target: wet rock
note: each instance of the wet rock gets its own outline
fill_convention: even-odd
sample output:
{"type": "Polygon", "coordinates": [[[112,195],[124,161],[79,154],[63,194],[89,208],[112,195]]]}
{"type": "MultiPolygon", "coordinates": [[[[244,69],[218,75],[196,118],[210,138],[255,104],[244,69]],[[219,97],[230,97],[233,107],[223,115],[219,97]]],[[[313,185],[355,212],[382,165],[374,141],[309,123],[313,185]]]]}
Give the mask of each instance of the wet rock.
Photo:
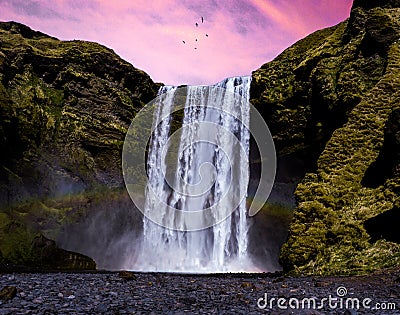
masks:
{"type": "Polygon", "coordinates": [[[105,304],[100,304],[96,307],[96,311],[100,313],[103,313],[107,311],[108,310],[108,306],[105,304]]]}
{"type": "Polygon", "coordinates": [[[17,288],[14,286],[6,286],[2,288],[0,292],[0,300],[6,301],[11,300],[17,295],[17,288]]]}
{"type": "Polygon", "coordinates": [[[325,281],[316,281],[315,284],[315,286],[320,288],[322,287],[326,287],[330,285],[330,283],[325,281]]]}
{"type": "Polygon", "coordinates": [[[137,280],[137,279],[136,275],[132,272],[126,271],[120,271],[118,274],[119,277],[125,280],[137,280]]]}
{"type": "Polygon", "coordinates": [[[43,302],[43,298],[39,297],[35,299],[34,298],[33,303],[38,304],[42,304],[43,302]]]}
{"type": "Polygon", "coordinates": [[[36,260],[41,267],[58,269],[70,269],[77,270],[81,269],[86,270],[96,270],[96,263],[90,258],[84,255],[64,250],[57,247],[56,242],[47,238],[41,235],[34,238],[32,245],[33,255],[35,256],[36,260]]]}
{"type": "Polygon", "coordinates": [[[273,278],[272,282],[275,283],[281,282],[285,280],[285,278],[283,277],[278,277],[274,279],[273,278]]]}

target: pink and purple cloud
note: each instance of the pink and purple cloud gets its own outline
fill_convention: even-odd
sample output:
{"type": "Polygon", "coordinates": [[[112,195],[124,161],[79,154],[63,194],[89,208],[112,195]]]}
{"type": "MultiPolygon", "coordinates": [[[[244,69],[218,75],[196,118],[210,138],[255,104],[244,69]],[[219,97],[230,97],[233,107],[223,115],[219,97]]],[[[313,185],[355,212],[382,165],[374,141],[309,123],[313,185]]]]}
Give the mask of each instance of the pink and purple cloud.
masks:
{"type": "Polygon", "coordinates": [[[352,0],[229,0],[225,1],[211,0],[121,0],[115,1],[101,0],[0,0],[0,21],[15,21],[26,24],[32,28],[64,40],[80,39],[98,42],[112,48],[118,54],[136,67],[146,71],[154,81],[177,85],[182,84],[212,84],[226,77],[240,75],[248,75],[264,63],[271,60],[287,47],[315,30],[334,25],[345,19],[349,16],[352,0]],[[204,24],[200,21],[204,16],[204,24]]]}

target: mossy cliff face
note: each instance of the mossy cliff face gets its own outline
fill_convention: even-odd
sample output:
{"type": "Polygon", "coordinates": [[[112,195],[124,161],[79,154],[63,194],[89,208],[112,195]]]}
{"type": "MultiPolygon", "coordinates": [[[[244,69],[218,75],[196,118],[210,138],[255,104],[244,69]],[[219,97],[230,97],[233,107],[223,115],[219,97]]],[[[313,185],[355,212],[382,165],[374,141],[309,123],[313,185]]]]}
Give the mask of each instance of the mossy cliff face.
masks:
{"type": "Polygon", "coordinates": [[[307,172],[295,191],[296,204],[288,238],[281,251],[281,262],[287,271],[320,274],[338,274],[367,272],[374,269],[399,265],[400,261],[400,245],[392,239],[372,239],[365,226],[366,221],[390,210],[399,209],[400,197],[400,183],[398,160],[399,143],[398,138],[399,123],[396,108],[400,108],[400,1],[359,1],[354,3],[350,19],[336,26],[312,34],[291,47],[274,60],[253,73],[253,81],[251,89],[251,102],[263,113],[274,137],[279,157],[292,156],[294,160],[301,160],[307,172]]]}
{"type": "Polygon", "coordinates": [[[55,238],[62,225],[74,221],[87,212],[92,210],[91,205],[110,202],[106,195],[113,189],[116,195],[123,185],[121,169],[121,152],[125,133],[136,112],[156,96],[159,85],[154,83],[147,74],[119,58],[112,50],[95,43],[79,41],[63,42],[14,22],[0,23],[0,123],[0,201],[1,215],[7,215],[8,220],[22,227],[1,235],[0,250],[5,258],[18,263],[29,261],[33,232],[42,231],[55,238]],[[21,251],[17,260],[6,247],[13,236],[20,245],[21,251]]]}

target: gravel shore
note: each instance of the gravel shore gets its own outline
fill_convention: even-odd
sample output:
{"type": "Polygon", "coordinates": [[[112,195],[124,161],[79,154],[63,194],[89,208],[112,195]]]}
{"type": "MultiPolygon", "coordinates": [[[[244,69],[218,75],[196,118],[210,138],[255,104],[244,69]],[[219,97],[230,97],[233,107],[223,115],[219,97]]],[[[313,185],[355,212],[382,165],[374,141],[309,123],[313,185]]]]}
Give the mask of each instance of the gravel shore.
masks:
{"type": "Polygon", "coordinates": [[[295,278],[264,274],[239,274],[191,275],[156,273],[142,273],[126,274],[115,272],[73,273],[0,273],[0,289],[13,291],[9,297],[5,296],[0,297],[0,314],[215,314],[400,314],[399,298],[400,294],[400,269],[391,269],[367,276],[347,277],[303,277],[295,278]],[[348,307],[354,306],[352,310],[346,309],[346,302],[348,307]],[[316,309],[312,309],[314,301],[316,309]]]}

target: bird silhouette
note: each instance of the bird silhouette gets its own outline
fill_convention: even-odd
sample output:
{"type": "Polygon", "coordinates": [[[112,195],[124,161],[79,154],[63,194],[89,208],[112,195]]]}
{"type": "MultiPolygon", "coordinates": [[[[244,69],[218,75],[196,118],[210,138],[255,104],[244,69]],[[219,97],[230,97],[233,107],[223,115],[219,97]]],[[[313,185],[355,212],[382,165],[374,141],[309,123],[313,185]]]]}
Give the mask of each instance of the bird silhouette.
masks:
{"type": "MultiPolygon", "coordinates": [[[[201,23],[204,23],[204,18],[205,17],[201,16],[201,23]]],[[[199,23],[197,22],[195,22],[195,26],[198,27],[199,27],[199,23]]],[[[183,44],[186,44],[186,41],[184,40],[182,40],[183,44]]],[[[195,38],[195,42],[198,42],[198,38],[195,38]]],[[[195,51],[196,49],[197,51],[197,47],[193,47],[195,51]]],[[[205,34],[206,37],[208,37],[208,34],[205,34]]]]}

